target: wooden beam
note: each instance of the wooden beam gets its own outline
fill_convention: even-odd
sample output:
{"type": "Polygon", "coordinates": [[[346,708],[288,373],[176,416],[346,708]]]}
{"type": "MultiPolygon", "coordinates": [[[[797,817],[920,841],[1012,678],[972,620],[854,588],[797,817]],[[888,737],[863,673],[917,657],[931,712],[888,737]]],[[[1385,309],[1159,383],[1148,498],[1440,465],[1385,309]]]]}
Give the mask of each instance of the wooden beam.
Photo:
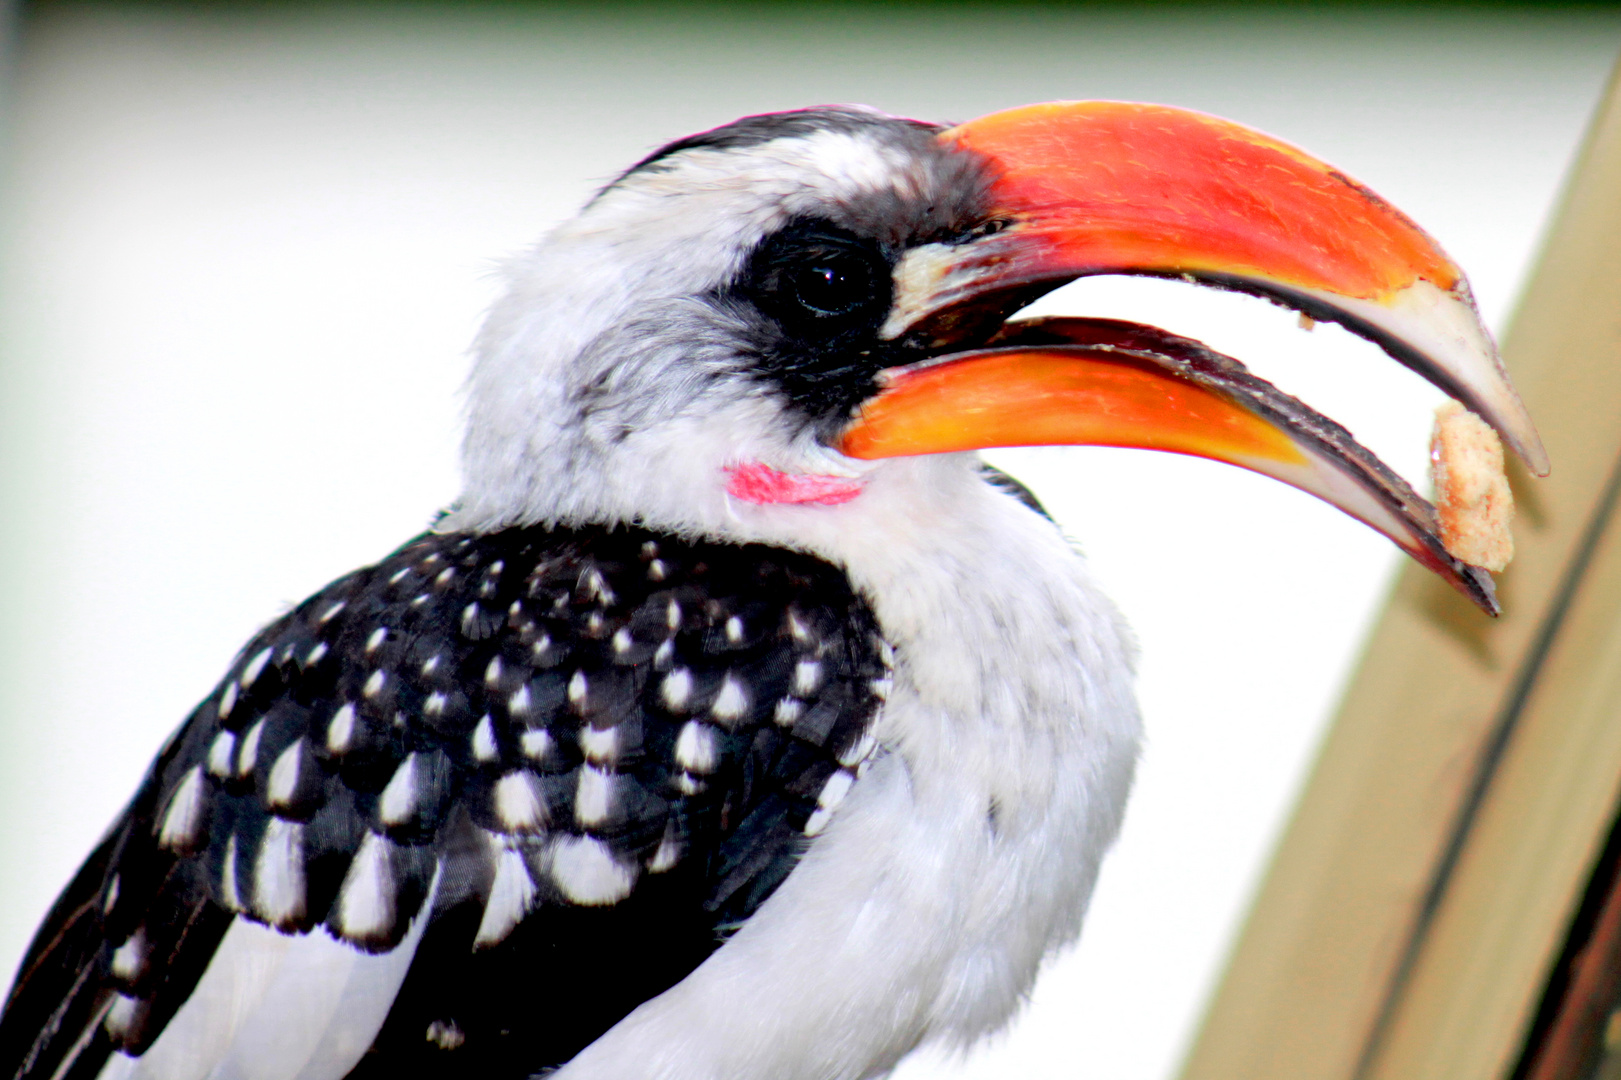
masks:
{"type": "Polygon", "coordinates": [[[1504,355],[1550,450],[1554,475],[1540,482],[1513,476],[1521,508],[1516,562],[1498,583],[1507,615],[1489,621],[1415,566],[1403,572],[1245,927],[1185,1069],[1184,1080],[1332,1080],[1498,1078],[1511,1063],[1615,807],[1621,764],[1621,546],[1609,517],[1621,453],[1621,81],[1612,80],[1506,343],[1504,355]]]}

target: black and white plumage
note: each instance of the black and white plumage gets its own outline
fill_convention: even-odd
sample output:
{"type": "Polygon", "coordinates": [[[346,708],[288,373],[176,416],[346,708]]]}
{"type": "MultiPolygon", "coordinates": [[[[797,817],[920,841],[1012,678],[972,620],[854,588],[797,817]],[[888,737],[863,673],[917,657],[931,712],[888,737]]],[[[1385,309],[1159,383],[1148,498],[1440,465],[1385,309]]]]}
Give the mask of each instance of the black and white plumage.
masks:
{"type": "Polygon", "coordinates": [[[1103,854],[1117,832],[1139,744],[1130,634],[1068,541],[1020,487],[961,452],[863,459],[840,450],[853,413],[889,386],[884,370],[984,344],[1022,302],[1081,270],[989,281],[1009,256],[978,257],[1022,228],[1000,199],[997,161],[949,142],[936,126],[840,107],[746,119],[651,154],[508,270],[511,289],[485,322],[469,387],[463,495],[428,535],[322,591],[259,634],[163,751],[135,799],[45,920],[0,1016],[0,1077],[171,1080],[329,1080],[390,1075],[728,1080],[851,1080],[882,1075],[926,1039],[963,1046],[1006,1023],[1052,950],[1075,937],[1103,854]]]}
{"type": "MultiPolygon", "coordinates": [[[[387,1075],[454,1048],[457,1069],[512,1076],[562,1064],[632,1008],[686,975],[770,895],[867,765],[890,670],[870,612],[835,569],[809,556],[758,547],[681,543],[634,529],[526,529],[481,535],[429,534],[377,565],[339,580],[260,634],[159,760],[131,807],[50,918],[17,983],[22,1002],[57,1003],[48,1016],[13,1013],[7,1035],[82,1029],[99,1013],[92,1045],[75,1048],[89,1064],[113,1048],[147,1058],[131,1075],[182,1076],[167,1029],[189,995],[224,991],[197,984],[237,915],[295,935],[324,934],[399,995],[356,1075],[387,1075]],[[72,981],[85,964],[105,965],[115,991],[72,981]]],[[[19,1055],[52,1076],[68,1046],[38,1037],[19,1055]]],[[[357,1008],[341,991],[331,1004],[357,1008]]]]}

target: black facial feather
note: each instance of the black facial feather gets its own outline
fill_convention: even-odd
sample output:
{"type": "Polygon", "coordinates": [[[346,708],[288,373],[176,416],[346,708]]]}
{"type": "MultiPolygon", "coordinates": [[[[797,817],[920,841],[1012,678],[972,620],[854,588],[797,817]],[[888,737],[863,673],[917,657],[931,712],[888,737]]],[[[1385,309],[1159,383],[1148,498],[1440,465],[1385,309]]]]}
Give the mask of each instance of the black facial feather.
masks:
{"type": "Polygon", "coordinates": [[[839,570],[810,556],[764,547],[688,542],[634,528],[529,528],[479,535],[431,534],[330,586],[260,633],[160,757],[125,814],[61,897],[29,950],[0,1021],[0,1077],[95,1076],[113,1050],[145,1051],[191,995],[237,911],[294,935],[329,934],[366,953],[401,949],[415,915],[430,919],[384,1025],[350,1077],[419,1076],[519,1078],[562,1064],[637,1006],[685,977],[789,875],[866,758],[889,672],[872,612],[839,570]],[[266,898],[266,859],[298,881],[296,903],[266,898]],[[566,853],[587,848],[598,869],[570,874],[566,853]],[[361,889],[368,914],[345,915],[345,889],[361,889]],[[352,870],[368,857],[383,891],[352,870]],[[514,906],[510,882],[521,878],[530,900],[514,906]]]}
{"type": "Polygon", "coordinates": [[[898,253],[877,241],[825,220],[800,219],[766,238],[754,251],[737,283],[723,300],[759,317],[745,320],[752,330],[750,343],[755,374],[777,386],[797,409],[812,418],[838,420],[873,391],[872,376],[899,361],[895,346],[877,339],[893,300],[892,268],[898,253]]]}
{"type": "MultiPolygon", "coordinates": [[[[873,378],[882,369],[923,359],[933,351],[971,346],[971,340],[930,340],[928,350],[911,340],[884,340],[878,335],[894,303],[894,268],[909,248],[932,243],[963,243],[985,234],[988,178],[976,158],[943,152],[931,138],[919,154],[927,194],[913,196],[889,187],[839,202],[825,217],[799,217],[762,239],[749,256],[737,280],[716,299],[732,308],[750,328],[747,341],[755,374],[775,385],[808,420],[832,434],[876,388],[873,378]]],[[[988,336],[996,324],[988,322],[982,332],[988,336]]]]}

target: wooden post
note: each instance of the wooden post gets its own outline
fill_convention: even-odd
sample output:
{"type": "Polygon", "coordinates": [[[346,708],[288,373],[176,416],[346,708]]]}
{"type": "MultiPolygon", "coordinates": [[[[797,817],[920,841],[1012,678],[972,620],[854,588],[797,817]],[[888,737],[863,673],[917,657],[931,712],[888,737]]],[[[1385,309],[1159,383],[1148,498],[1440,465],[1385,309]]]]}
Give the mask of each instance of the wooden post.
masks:
{"type": "Polygon", "coordinates": [[[1517,560],[1498,584],[1507,615],[1489,621],[1414,566],[1401,577],[1279,850],[1185,1068],[1184,1080],[1498,1080],[1512,1067],[1621,796],[1621,528],[1612,515],[1621,477],[1621,80],[1612,80],[1504,348],[1505,357],[1550,450],[1554,475],[1542,481],[1513,476],[1520,507],[1517,560]]]}

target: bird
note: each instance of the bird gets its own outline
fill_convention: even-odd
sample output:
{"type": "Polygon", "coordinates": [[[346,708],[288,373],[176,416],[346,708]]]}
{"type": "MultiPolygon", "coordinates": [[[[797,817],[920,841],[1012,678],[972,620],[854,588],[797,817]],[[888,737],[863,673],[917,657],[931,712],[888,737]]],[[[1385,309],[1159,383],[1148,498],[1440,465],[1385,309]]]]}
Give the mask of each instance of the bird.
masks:
{"type": "Polygon", "coordinates": [[[1474,306],[1465,276],[1427,234],[1377,195],[1301,150],[1237,123],[1170,106],[1088,100],[1023,106],[950,127],[845,105],[755,115],[669,143],[632,165],[506,270],[506,290],[479,330],[468,383],[461,494],[421,536],[318,591],[257,633],[158,754],[137,791],[43,920],[0,1012],[0,1074],[13,1080],[332,1080],[390,1076],[829,1080],[881,1077],[921,1044],[966,1047],[1010,1021],[1047,957],[1077,937],[1102,858],[1118,832],[1140,746],[1131,633],[1078,552],[1029,491],[976,454],[990,446],[1100,444],[1201,455],[1260,472],[1319,496],[1376,529],[1492,614],[1492,577],[1448,551],[1431,505],[1340,426],[1198,341],[1123,320],[1017,317],[1041,294],[1086,274],[1159,275],[1257,295],[1362,335],[1480,416],[1540,475],[1548,459],[1474,306]]]}

